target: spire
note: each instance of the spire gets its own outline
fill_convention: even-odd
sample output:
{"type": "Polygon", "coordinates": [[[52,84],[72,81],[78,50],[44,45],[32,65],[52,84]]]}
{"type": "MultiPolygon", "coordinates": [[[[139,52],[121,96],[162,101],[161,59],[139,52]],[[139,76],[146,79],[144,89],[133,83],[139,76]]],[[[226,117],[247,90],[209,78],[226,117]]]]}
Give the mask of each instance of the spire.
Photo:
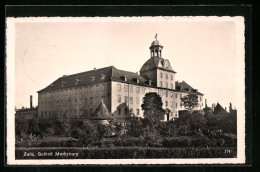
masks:
{"type": "Polygon", "coordinates": [[[156,32],[155,38],[157,41],[157,34],[156,32]]]}

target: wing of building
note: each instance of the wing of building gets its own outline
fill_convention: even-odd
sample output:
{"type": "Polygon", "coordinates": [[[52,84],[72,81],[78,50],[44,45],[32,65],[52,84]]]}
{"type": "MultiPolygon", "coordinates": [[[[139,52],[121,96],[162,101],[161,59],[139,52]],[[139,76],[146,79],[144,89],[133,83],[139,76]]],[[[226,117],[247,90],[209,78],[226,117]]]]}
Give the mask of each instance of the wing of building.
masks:
{"type": "Polygon", "coordinates": [[[160,45],[158,39],[152,42],[150,49],[150,57],[140,69],[140,74],[118,69],[113,66],[103,68],[66,76],[67,75],[62,76],[42,90],[38,91],[38,118],[48,118],[50,119],[58,115],[67,118],[79,118],[83,116],[88,117],[92,117],[102,102],[115,119],[124,119],[129,109],[136,116],[143,117],[143,112],[141,108],[142,100],[146,93],[151,92],[156,92],[162,97],[163,103],[163,108],[166,108],[170,110],[170,115],[164,119],[171,119],[178,118],[178,111],[185,109],[181,101],[181,97],[191,93],[197,94],[199,98],[199,104],[198,109],[203,109],[203,94],[190,86],[185,81],[179,82],[174,81],[176,73],[172,67],[169,60],[162,58],[162,52],[163,46],[160,45]]]}

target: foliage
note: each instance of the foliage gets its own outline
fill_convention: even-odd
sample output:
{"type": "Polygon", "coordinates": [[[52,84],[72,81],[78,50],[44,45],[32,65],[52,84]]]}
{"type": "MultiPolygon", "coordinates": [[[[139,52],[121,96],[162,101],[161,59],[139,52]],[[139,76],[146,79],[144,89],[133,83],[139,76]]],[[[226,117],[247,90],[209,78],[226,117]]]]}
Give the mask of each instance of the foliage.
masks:
{"type": "Polygon", "coordinates": [[[183,103],[185,108],[190,110],[193,109],[198,106],[198,98],[197,94],[191,93],[188,94],[188,95],[181,98],[181,99],[183,103]]]}
{"type": "Polygon", "coordinates": [[[139,137],[144,135],[144,129],[143,125],[142,120],[141,118],[133,117],[129,117],[127,120],[126,125],[127,135],[131,137],[139,137]]]}
{"type": "Polygon", "coordinates": [[[161,136],[166,137],[175,136],[177,135],[176,130],[177,132],[176,128],[176,125],[174,121],[169,121],[167,122],[163,122],[159,123],[159,124],[156,129],[157,129],[157,130],[160,134],[161,136]]]}
{"type": "Polygon", "coordinates": [[[108,137],[113,135],[115,134],[115,130],[116,126],[115,127],[114,123],[109,122],[108,124],[98,124],[97,129],[98,134],[98,138],[100,139],[104,137],[108,137]]]}
{"type": "Polygon", "coordinates": [[[144,111],[144,118],[146,119],[145,123],[146,127],[149,126],[150,129],[153,130],[157,123],[158,124],[162,119],[163,121],[165,112],[163,108],[162,109],[163,102],[162,104],[162,99],[157,93],[153,92],[148,92],[150,93],[146,93],[144,99],[143,97],[143,102],[141,106],[144,111]],[[147,123],[148,125],[146,125],[147,123]]]}
{"type": "Polygon", "coordinates": [[[86,146],[88,146],[96,142],[97,141],[97,137],[98,135],[97,131],[93,125],[89,122],[85,121],[84,123],[83,121],[79,127],[74,129],[71,133],[71,137],[78,139],[79,145],[86,146]]]}
{"type": "Polygon", "coordinates": [[[28,121],[28,128],[27,133],[30,134],[35,133],[33,132],[38,132],[39,130],[38,124],[37,120],[33,119],[29,120],[28,121]]]}

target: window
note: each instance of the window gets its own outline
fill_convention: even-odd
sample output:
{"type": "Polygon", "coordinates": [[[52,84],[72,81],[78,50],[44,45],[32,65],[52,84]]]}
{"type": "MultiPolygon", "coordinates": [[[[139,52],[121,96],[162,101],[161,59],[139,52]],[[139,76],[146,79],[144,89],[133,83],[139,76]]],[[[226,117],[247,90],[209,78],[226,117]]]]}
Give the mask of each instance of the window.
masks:
{"type": "Polygon", "coordinates": [[[171,85],[171,89],[173,89],[173,84],[171,82],[170,87],[171,85]]]}
{"type": "Polygon", "coordinates": [[[178,108],[178,103],[176,103],[176,108],[178,108]]]}
{"type": "Polygon", "coordinates": [[[129,97],[125,96],[125,103],[128,103],[128,98],[129,97]]]}
{"type": "Polygon", "coordinates": [[[166,74],[166,79],[168,79],[168,74],[166,72],[165,76],[166,74]]]}
{"type": "Polygon", "coordinates": [[[176,92],[176,98],[178,98],[178,94],[176,92]]]}
{"type": "Polygon", "coordinates": [[[124,91],[127,92],[128,90],[128,85],[125,84],[124,87],[124,91]]]}
{"type": "Polygon", "coordinates": [[[140,102],[139,97],[136,98],[136,103],[139,104],[140,102]]]}
{"type": "Polygon", "coordinates": [[[85,98],[85,104],[87,104],[87,98],[85,98]]]}
{"type": "Polygon", "coordinates": [[[96,97],[96,103],[99,103],[99,97],[96,97]]]}
{"type": "Polygon", "coordinates": [[[90,103],[92,106],[93,102],[93,97],[90,97],[90,103]]]}
{"type": "Polygon", "coordinates": [[[75,105],[77,103],[77,99],[75,99],[75,105]]]}
{"type": "Polygon", "coordinates": [[[136,109],[136,114],[139,115],[140,115],[140,109],[136,109]]]}
{"type": "Polygon", "coordinates": [[[133,104],[133,97],[130,97],[130,104],[133,104]]]}
{"type": "Polygon", "coordinates": [[[93,90],[93,86],[90,87],[90,91],[92,94],[93,90]]]}
{"type": "Polygon", "coordinates": [[[160,87],[164,86],[163,85],[161,80],[160,83],[160,87]]]}
{"type": "Polygon", "coordinates": [[[130,93],[134,92],[133,91],[133,86],[130,86],[130,93]]]}
{"type": "Polygon", "coordinates": [[[167,98],[168,96],[168,91],[165,91],[166,95],[167,98]]]}
{"type": "Polygon", "coordinates": [[[102,84],[102,89],[104,92],[105,88],[105,84],[102,84]]]}
{"type": "Polygon", "coordinates": [[[88,87],[85,87],[85,91],[87,94],[88,91],[88,87]]]}
{"type": "Polygon", "coordinates": [[[165,101],[165,104],[167,108],[168,106],[168,101],[165,101]]]}
{"type": "Polygon", "coordinates": [[[118,84],[118,91],[121,91],[121,84],[118,84]]]}
{"type": "Polygon", "coordinates": [[[161,71],[160,76],[160,78],[163,78],[163,75],[161,71]]]}
{"type": "Polygon", "coordinates": [[[200,95],[200,101],[202,101],[202,97],[200,95]]]}
{"type": "Polygon", "coordinates": [[[160,91],[160,95],[162,96],[163,95],[163,91],[161,89],[160,91]]]}
{"type": "Polygon", "coordinates": [[[168,87],[168,83],[166,81],[165,86],[167,89],[168,87]]]}
{"type": "Polygon", "coordinates": [[[172,108],[173,108],[173,102],[170,103],[172,108]]]}
{"type": "Polygon", "coordinates": [[[140,93],[140,87],[137,87],[136,89],[136,93],[140,93]]]}
{"type": "Polygon", "coordinates": [[[121,95],[118,95],[118,103],[121,103],[121,95]]]}
{"type": "Polygon", "coordinates": [[[173,97],[173,92],[172,93],[171,91],[170,96],[173,97]]]}
{"type": "Polygon", "coordinates": [[[96,85],[96,92],[100,91],[99,90],[99,85],[96,85]]]}
{"type": "Polygon", "coordinates": [[[173,75],[171,75],[171,80],[173,80],[173,75]]]}

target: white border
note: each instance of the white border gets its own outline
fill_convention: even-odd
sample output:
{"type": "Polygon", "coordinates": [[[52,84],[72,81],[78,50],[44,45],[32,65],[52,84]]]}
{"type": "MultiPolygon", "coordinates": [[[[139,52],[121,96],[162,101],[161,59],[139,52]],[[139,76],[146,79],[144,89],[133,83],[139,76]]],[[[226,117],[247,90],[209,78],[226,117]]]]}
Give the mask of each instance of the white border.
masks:
{"type": "Polygon", "coordinates": [[[245,44],[244,32],[245,28],[244,23],[244,18],[240,16],[236,17],[205,17],[201,16],[199,17],[128,17],[63,17],[39,17],[17,18],[6,18],[6,53],[7,57],[6,62],[7,68],[7,115],[6,113],[7,121],[7,134],[6,138],[7,144],[7,150],[6,152],[8,165],[35,165],[74,164],[82,164],[86,165],[91,164],[95,164],[99,165],[104,164],[118,165],[123,164],[244,164],[245,162],[245,90],[245,65],[244,60],[237,64],[237,68],[242,79],[237,83],[238,89],[243,91],[240,103],[236,106],[243,107],[242,112],[238,112],[237,119],[238,141],[237,154],[237,158],[233,158],[193,159],[115,159],[63,159],[41,160],[15,160],[15,143],[14,116],[15,112],[14,108],[15,106],[14,102],[15,98],[15,56],[14,52],[15,48],[14,46],[15,40],[15,23],[25,23],[60,22],[126,22],[158,22],[181,21],[185,22],[210,21],[232,21],[237,23],[236,32],[237,40],[241,41],[237,44],[236,51],[237,56],[242,59],[245,59],[245,55],[244,42],[245,44]],[[243,70],[241,70],[241,66],[243,66],[243,70]]]}

